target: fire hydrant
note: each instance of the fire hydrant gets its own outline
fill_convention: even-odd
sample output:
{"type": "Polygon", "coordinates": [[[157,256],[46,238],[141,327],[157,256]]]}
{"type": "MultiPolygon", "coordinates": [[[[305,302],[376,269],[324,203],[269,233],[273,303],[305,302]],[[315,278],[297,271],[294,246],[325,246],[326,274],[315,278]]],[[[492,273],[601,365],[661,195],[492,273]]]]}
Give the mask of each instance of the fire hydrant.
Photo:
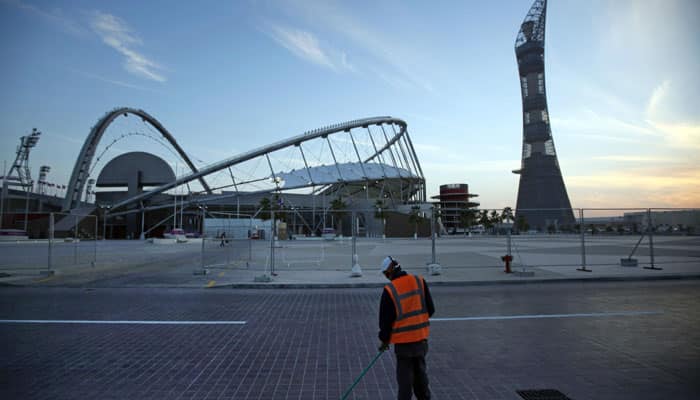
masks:
{"type": "Polygon", "coordinates": [[[505,273],[510,273],[512,272],[510,266],[510,264],[513,258],[511,255],[506,255],[501,257],[502,261],[506,262],[505,263],[505,273]]]}

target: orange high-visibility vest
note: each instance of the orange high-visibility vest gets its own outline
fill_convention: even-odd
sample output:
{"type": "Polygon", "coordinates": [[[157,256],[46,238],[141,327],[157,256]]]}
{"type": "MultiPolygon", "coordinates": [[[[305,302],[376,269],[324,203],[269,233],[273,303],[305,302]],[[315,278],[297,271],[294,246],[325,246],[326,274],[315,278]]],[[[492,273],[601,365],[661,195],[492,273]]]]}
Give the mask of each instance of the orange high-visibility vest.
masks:
{"type": "Polygon", "coordinates": [[[424,284],[422,277],[407,274],[403,276],[393,280],[385,286],[385,288],[394,302],[396,313],[396,319],[392,327],[390,344],[418,342],[427,339],[429,335],[429,316],[426,304],[424,284]]]}

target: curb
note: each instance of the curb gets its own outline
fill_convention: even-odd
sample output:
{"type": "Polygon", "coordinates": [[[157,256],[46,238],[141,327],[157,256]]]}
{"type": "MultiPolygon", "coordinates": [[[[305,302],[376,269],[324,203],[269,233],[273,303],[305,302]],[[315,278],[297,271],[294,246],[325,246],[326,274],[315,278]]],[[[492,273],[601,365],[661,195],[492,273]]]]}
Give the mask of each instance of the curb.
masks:
{"type": "MultiPolygon", "coordinates": [[[[506,285],[539,284],[557,283],[606,282],[633,282],[658,281],[699,280],[700,274],[667,274],[669,275],[651,276],[621,277],[565,278],[534,279],[511,281],[503,280],[481,281],[475,281],[429,282],[430,286],[443,286],[448,287],[471,286],[506,285]]],[[[381,288],[385,286],[385,283],[378,282],[356,283],[276,283],[240,283],[216,285],[207,289],[319,289],[342,288],[381,288]]]]}

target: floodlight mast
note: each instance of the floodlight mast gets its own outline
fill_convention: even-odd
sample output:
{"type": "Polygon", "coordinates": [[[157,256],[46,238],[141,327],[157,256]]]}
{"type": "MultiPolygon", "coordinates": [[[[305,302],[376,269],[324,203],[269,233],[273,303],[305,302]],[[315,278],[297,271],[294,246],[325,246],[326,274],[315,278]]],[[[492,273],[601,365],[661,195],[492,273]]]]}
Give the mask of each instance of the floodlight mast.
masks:
{"type": "Polygon", "coordinates": [[[4,182],[7,182],[7,186],[21,187],[26,191],[32,191],[33,183],[29,166],[29,156],[31,149],[35,147],[42,133],[35,128],[33,128],[31,134],[20,137],[20,144],[17,148],[16,153],[16,158],[7,174],[2,177],[4,182]]]}

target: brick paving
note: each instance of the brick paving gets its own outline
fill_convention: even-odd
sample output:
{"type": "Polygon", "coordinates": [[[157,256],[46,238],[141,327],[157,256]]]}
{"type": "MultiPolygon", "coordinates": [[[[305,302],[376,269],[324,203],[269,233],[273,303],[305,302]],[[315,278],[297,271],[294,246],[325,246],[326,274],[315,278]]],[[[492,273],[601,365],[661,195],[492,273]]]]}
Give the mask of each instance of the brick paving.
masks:
{"type": "MultiPolygon", "coordinates": [[[[30,399],[331,399],[338,398],[376,354],[377,313],[380,289],[245,290],[239,289],[144,289],[0,288],[0,319],[229,321],[246,320],[246,325],[113,325],[0,323],[0,399],[30,399]]],[[[515,392],[524,389],[558,389],[572,399],[695,399],[700,397],[700,317],[700,281],[679,282],[563,283],[432,288],[438,318],[476,316],[656,311],[660,314],[620,316],[505,320],[433,321],[428,365],[434,399],[521,399],[515,392]]],[[[393,353],[384,354],[353,391],[352,399],[395,399],[393,353]]]]}

